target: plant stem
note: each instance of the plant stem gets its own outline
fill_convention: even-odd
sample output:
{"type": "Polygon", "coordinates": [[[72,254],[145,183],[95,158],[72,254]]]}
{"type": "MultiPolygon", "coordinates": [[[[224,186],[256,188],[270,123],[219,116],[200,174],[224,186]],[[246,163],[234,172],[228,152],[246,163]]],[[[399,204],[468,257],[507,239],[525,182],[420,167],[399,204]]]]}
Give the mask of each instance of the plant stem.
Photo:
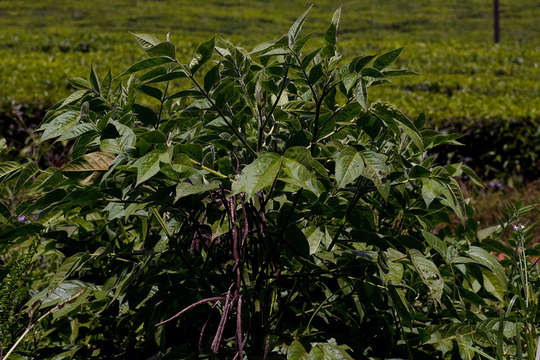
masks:
{"type": "Polygon", "coordinates": [[[38,318],[36,322],[29,324],[23,333],[12,346],[5,355],[2,360],[7,360],[9,357],[24,338],[33,328],[36,324],[40,323],[43,319],[52,313],[61,308],[65,305],[73,301],[73,300],[85,291],[81,290],[74,294],[69,299],[62,303],[57,305],[38,318]]]}
{"type": "Polygon", "coordinates": [[[227,176],[218,171],[212,169],[193,159],[190,159],[191,162],[199,166],[203,169],[209,172],[222,178],[228,178],[227,176]]]}
{"type": "Polygon", "coordinates": [[[161,118],[163,107],[164,103],[166,99],[169,85],[169,81],[167,81],[165,89],[161,100],[159,101],[161,102],[157,120],[157,121],[155,125],[156,130],[159,126],[159,125],[161,118]]]}

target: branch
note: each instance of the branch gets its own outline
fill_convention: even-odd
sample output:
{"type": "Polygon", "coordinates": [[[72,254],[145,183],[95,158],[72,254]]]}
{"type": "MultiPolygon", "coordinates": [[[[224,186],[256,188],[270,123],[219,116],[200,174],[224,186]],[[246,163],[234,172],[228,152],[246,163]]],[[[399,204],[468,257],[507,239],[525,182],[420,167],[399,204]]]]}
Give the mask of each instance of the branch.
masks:
{"type": "Polygon", "coordinates": [[[157,327],[161,326],[179,317],[184,313],[199,305],[209,302],[213,301],[217,301],[225,299],[225,297],[223,296],[219,296],[215,297],[212,297],[203,299],[196,302],[190,305],[179,312],[170,318],[154,325],[157,327]]]}
{"type": "Polygon", "coordinates": [[[36,322],[32,324],[29,324],[21,336],[17,340],[9,350],[3,358],[3,360],[7,360],[8,358],[13,352],[27,334],[32,330],[34,326],[42,321],[46,317],[51,314],[60,309],[65,305],[72,302],[75,298],[81,295],[85,290],[80,290],[69,298],[69,299],[59,304],[52,308],[44,314],[39,318],[38,318],[36,322]]]}

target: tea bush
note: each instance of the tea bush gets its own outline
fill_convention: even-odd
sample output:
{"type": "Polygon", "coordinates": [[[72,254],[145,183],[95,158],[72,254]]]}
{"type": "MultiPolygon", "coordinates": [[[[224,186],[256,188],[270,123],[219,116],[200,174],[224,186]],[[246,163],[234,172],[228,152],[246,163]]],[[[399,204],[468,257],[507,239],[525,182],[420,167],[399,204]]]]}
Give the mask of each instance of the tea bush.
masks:
{"type": "Polygon", "coordinates": [[[528,259],[538,249],[526,249],[527,230],[517,227],[513,251],[498,241],[528,208],[516,209],[500,227],[479,230],[455,177],[465,174],[480,183],[470,168],[462,164],[436,165],[429,151],[445,144],[457,144],[456,137],[427,129],[423,115],[412,119],[392,105],[370,98],[371,89],[409,71],[391,66],[402,50],[343,61],[336,42],[341,11],[335,12],[321,48],[303,51],[311,36],[300,34],[309,9],[294,22],[285,36],[247,50],[220,39],[202,43],[188,63],[177,60],[175,44],[144,34],[133,35],[148,56],[113,78],[111,71],[100,77],[92,67],[88,79],[76,78],[71,82],[76,91],[50,109],[41,126],[41,142],[62,141],[70,148],[69,159],[62,167],[41,169],[35,161],[0,163],[3,198],[0,213],[3,286],[0,290],[1,332],[4,358],[86,358],[183,359],[187,358],[280,359],[419,358],[534,357],[538,324],[538,269],[528,259]],[[495,250],[513,255],[504,268],[489,251],[495,250]]]}

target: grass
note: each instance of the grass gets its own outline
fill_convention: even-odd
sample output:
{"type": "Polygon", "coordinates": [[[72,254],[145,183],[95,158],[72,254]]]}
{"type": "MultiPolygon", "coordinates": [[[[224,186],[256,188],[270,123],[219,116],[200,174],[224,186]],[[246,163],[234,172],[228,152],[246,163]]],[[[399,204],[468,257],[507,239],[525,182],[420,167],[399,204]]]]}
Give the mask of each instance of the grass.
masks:
{"type": "MultiPolygon", "coordinates": [[[[464,2],[436,0],[367,0],[342,2],[343,12],[340,34],[343,54],[347,57],[406,46],[399,64],[421,73],[420,75],[400,80],[392,87],[381,88],[374,95],[393,102],[413,115],[425,110],[430,119],[439,125],[454,121],[505,121],[540,118],[540,47],[534,45],[540,37],[540,28],[536,26],[540,11],[540,3],[528,0],[501,1],[502,44],[492,45],[491,1],[475,0],[464,2]]],[[[310,5],[307,1],[287,0],[188,1],[158,0],[98,0],[92,1],[37,0],[33,1],[0,1],[0,78],[4,81],[0,91],[0,107],[6,109],[14,103],[37,106],[46,106],[57,101],[68,93],[67,78],[87,73],[91,63],[103,73],[109,66],[116,74],[142,55],[127,32],[150,32],[163,36],[169,32],[182,58],[188,59],[196,44],[218,34],[249,47],[257,43],[261,38],[278,37],[287,31],[289,24],[310,5]]],[[[306,25],[305,32],[325,28],[337,3],[329,0],[317,1],[306,25]]]]}

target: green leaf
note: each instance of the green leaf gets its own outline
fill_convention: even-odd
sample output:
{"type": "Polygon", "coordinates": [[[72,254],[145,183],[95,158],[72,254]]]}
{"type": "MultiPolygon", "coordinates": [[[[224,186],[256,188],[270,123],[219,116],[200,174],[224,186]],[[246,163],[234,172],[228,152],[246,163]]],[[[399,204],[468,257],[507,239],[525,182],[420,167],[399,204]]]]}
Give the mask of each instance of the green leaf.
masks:
{"type": "Polygon", "coordinates": [[[397,124],[398,128],[409,136],[420,151],[424,151],[424,144],[422,138],[420,134],[416,128],[413,122],[409,119],[399,110],[395,107],[391,105],[383,103],[377,102],[373,104],[371,111],[377,116],[383,119],[386,123],[391,124],[397,124]]]}
{"type": "Polygon", "coordinates": [[[286,150],[283,156],[287,158],[293,159],[299,162],[303,165],[310,171],[314,171],[318,175],[328,180],[328,176],[326,168],[319,162],[313,158],[310,151],[306,147],[302,146],[293,146],[286,150]]]}
{"type": "Polygon", "coordinates": [[[158,151],[151,151],[140,158],[131,165],[137,169],[137,179],[136,186],[149,179],[158,173],[160,169],[160,159],[163,159],[163,153],[158,151]]]}
{"type": "Polygon", "coordinates": [[[150,130],[139,135],[139,138],[143,139],[147,142],[153,144],[165,144],[167,140],[167,136],[162,132],[158,130],[150,130]]]}
{"type": "Polygon", "coordinates": [[[448,259],[448,249],[445,242],[433,234],[429,232],[425,231],[422,231],[423,236],[424,238],[431,248],[435,250],[445,261],[445,262],[450,263],[450,259],[448,259]]]}
{"type": "Polygon", "coordinates": [[[435,198],[441,197],[441,203],[451,208],[459,218],[463,219],[465,216],[465,204],[461,190],[456,180],[451,177],[446,183],[434,178],[422,178],[422,195],[427,207],[428,207],[435,198]]]}
{"type": "Polygon", "coordinates": [[[152,78],[144,84],[146,84],[157,83],[174,80],[176,79],[189,77],[185,71],[181,70],[176,70],[171,72],[162,74],[152,78]]]}
{"type": "Polygon", "coordinates": [[[379,70],[369,67],[367,67],[362,69],[361,74],[364,77],[379,79],[379,78],[383,78],[384,76],[379,70]]]}
{"type": "Polygon", "coordinates": [[[306,237],[296,224],[292,224],[287,227],[284,232],[282,229],[284,239],[287,244],[289,249],[294,250],[290,254],[294,256],[307,257],[310,255],[310,245],[306,237]]]}
{"type": "Polygon", "coordinates": [[[499,301],[504,302],[504,297],[507,290],[507,286],[505,282],[500,279],[495,273],[485,269],[482,269],[482,275],[484,288],[490,293],[496,297],[499,301]]]}
{"type": "Polygon", "coordinates": [[[189,65],[189,69],[193,74],[204,64],[211,58],[215,47],[215,39],[213,38],[208,41],[201,44],[198,48],[196,52],[189,65]]]}
{"type": "Polygon", "coordinates": [[[484,188],[484,185],[482,181],[472,169],[468,166],[464,164],[461,164],[461,167],[463,171],[471,180],[474,184],[482,188],[484,188]]]}
{"type": "Polygon", "coordinates": [[[172,59],[176,59],[176,52],[175,45],[168,41],[166,41],[150,47],[146,49],[147,54],[152,57],[156,57],[163,56],[168,57],[172,59]]]}
{"type": "Polygon", "coordinates": [[[82,98],[87,94],[89,93],[89,91],[85,89],[81,90],[78,90],[74,92],[64,99],[64,100],[58,109],[60,109],[68,105],[70,105],[76,102],[82,98]]]}
{"type": "Polygon", "coordinates": [[[17,226],[0,224],[0,237],[2,240],[2,245],[3,245],[13,240],[18,239],[21,241],[26,240],[32,236],[38,235],[43,229],[42,225],[36,224],[18,224],[17,226]]]}
{"type": "Polygon", "coordinates": [[[114,139],[120,136],[120,134],[118,131],[117,127],[111,122],[105,126],[101,132],[100,138],[101,140],[108,139],[114,139]]]}
{"type": "Polygon", "coordinates": [[[188,182],[182,182],[177,185],[176,190],[176,196],[174,202],[175,202],[184,197],[204,193],[219,188],[221,182],[217,181],[211,181],[213,182],[202,184],[192,184],[188,182]]]}
{"type": "Polygon", "coordinates": [[[362,56],[354,58],[351,62],[349,66],[349,70],[352,74],[352,72],[356,73],[360,73],[363,69],[375,56],[373,55],[368,55],[366,56],[362,56]]]}
{"type": "Polygon", "coordinates": [[[324,352],[322,348],[318,343],[317,345],[313,346],[310,351],[308,355],[308,360],[325,360],[325,356],[324,352]]]}
{"type": "Polygon", "coordinates": [[[161,41],[154,36],[150,34],[136,33],[130,33],[135,39],[140,46],[145,50],[157,45],[161,42],[161,41]]]}
{"type": "Polygon", "coordinates": [[[479,230],[477,233],[478,240],[482,241],[488,238],[495,233],[501,229],[501,226],[499,225],[495,225],[479,230]]]}
{"type": "Polygon", "coordinates": [[[102,83],[102,96],[105,98],[107,98],[108,94],[109,94],[112,83],[112,76],[111,69],[109,68],[106,75],[105,76],[102,83]]]}
{"type": "Polygon", "coordinates": [[[128,68],[121,76],[123,76],[137,72],[146,69],[159,65],[174,62],[175,60],[169,57],[162,56],[158,57],[147,58],[136,63],[128,68]]]}
{"type": "Polygon", "coordinates": [[[148,71],[139,77],[139,81],[142,82],[146,82],[159,76],[167,74],[167,70],[165,66],[159,66],[148,71]]]}
{"type": "Polygon", "coordinates": [[[459,185],[455,179],[450,178],[449,182],[442,187],[442,194],[446,197],[441,202],[441,203],[450,207],[460,219],[465,219],[465,203],[461,189],[459,185]]]}
{"type": "Polygon", "coordinates": [[[409,173],[409,178],[412,179],[419,179],[428,177],[432,174],[429,170],[424,167],[419,165],[414,165],[411,169],[409,173]]]}
{"type": "Polygon", "coordinates": [[[78,122],[79,112],[71,110],[61,114],[48,123],[42,125],[37,131],[44,131],[42,135],[40,140],[41,142],[60,136],[64,134],[73,128],[78,122]]]}
{"type": "MultiPolygon", "coordinates": [[[[411,307],[407,301],[406,296],[406,292],[404,284],[400,284],[399,287],[390,283],[388,286],[388,294],[391,300],[391,304],[392,308],[396,311],[404,325],[411,326],[413,318],[413,314],[411,314],[411,307]]],[[[390,270],[389,274],[392,272],[390,270]]]]}
{"type": "Polygon", "coordinates": [[[220,69],[220,64],[216,64],[212,69],[208,71],[204,78],[204,88],[206,92],[208,92],[215,86],[219,79],[220,75],[219,71],[220,69]]]}
{"type": "Polygon", "coordinates": [[[257,54],[263,52],[265,52],[271,49],[275,46],[277,42],[276,40],[271,40],[273,41],[266,41],[262,43],[256,45],[250,52],[250,54],[257,54]]]}
{"type": "Polygon", "coordinates": [[[75,88],[78,89],[90,90],[90,85],[89,81],[83,78],[79,77],[74,77],[76,78],[72,78],[68,79],[70,85],[75,88]]]}
{"type": "Polygon", "coordinates": [[[312,34],[308,34],[297,40],[293,49],[295,52],[299,53],[310,38],[311,38],[312,34]]]}
{"type": "Polygon", "coordinates": [[[487,291],[489,292],[503,302],[505,291],[506,293],[508,281],[506,277],[504,269],[494,256],[482,248],[475,246],[471,246],[467,252],[466,250],[467,255],[473,260],[479,264],[483,265],[486,269],[482,269],[482,272],[484,280],[484,285],[487,291]]]}
{"type": "Polygon", "coordinates": [[[89,79],[90,79],[90,83],[92,87],[95,92],[101,95],[101,87],[98,76],[97,75],[93,66],[92,64],[89,79]]]}
{"type": "Polygon", "coordinates": [[[329,360],[353,360],[353,358],[349,355],[347,351],[352,349],[346,345],[337,345],[333,339],[330,339],[330,341],[323,343],[318,343],[313,346],[309,354],[308,360],[316,360],[320,359],[329,360]],[[322,357],[320,356],[322,352],[322,357]]]}
{"type": "Polygon", "coordinates": [[[350,146],[346,146],[339,152],[336,155],[335,162],[336,160],[335,173],[336,182],[338,188],[343,188],[347,185],[353,182],[364,173],[364,162],[359,152],[354,148],[350,146]]]}
{"type": "Polygon", "coordinates": [[[325,236],[325,233],[318,228],[318,227],[311,225],[310,226],[303,228],[302,231],[304,234],[309,244],[309,255],[312,255],[317,252],[320,246],[321,242],[325,236]]]}
{"type": "Polygon", "coordinates": [[[399,285],[402,281],[404,270],[403,264],[397,261],[404,257],[404,254],[394,249],[390,248],[383,253],[387,259],[387,272],[381,271],[381,276],[384,282],[388,284],[399,285]]]}
{"type": "Polygon", "coordinates": [[[110,123],[116,128],[116,129],[120,136],[113,139],[101,139],[101,150],[105,152],[109,152],[119,154],[126,151],[131,148],[133,148],[136,142],[136,136],[131,128],[118,122],[114,121],[110,123]]]}
{"type": "Polygon", "coordinates": [[[421,252],[415,249],[409,249],[409,255],[414,266],[414,267],[420,276],[422,280],[430,290],[431,297],[438,303],[440,303],[442,297],[444,286],[444,281],[436,265],[430,260],[423,256],[421,252]]]}
{"type": "Polygon", "coordinates": [[[93,171],[107,171],[114,160],[117,155],[109,153],[103,152],[93,152],[82,156],[71,162],[61,170],[68,172],[93,171]]]}
{"type": "Polygon", "coordinates": [[[297,40],[300,33],[306,17],[310,11],[313,5],[311,5],[300,17],[296,19],[296,20],[290,28],[288,32],[288,43],[291,48],[295,45],[296,41],[297,40]]]}
{"type": "MultiPolygon", "coordinates": [[[[53,313],[53,320],[61,319],[84,304],[88,302],[88,296],[90,295],[88,290],[84,290],[72,300],[67,302],[67,303],[60,307],[53,313]]],[[[77,348],[70,350],[57,355],[50,360],[61,359],[67,359],[68,357],[64,357],[61,355],[72,355],[77,348]]],[[[73,358],[72,356],[68,358],[73,358]]]]}
{"type": "Polygon", "coordinates": [[[289,346],[287,350],[287,360],[308,360],[308,354],[304,347],[303,346],[298,340],[294,340],[289,346]]]}
{"type": "Polygon", "coordinates": [[[302,60],[301,65],[302,63],[302,68],[307,69],[309,65],[315,57],[321,50],[320,48],[314,50],[305,56],[304,57],[302,60]]]}
{"type": "Polygon", "coordinates": [[[145,94],[158,100],[159,101],[161,101],[163,94],[161,90],[157,88],[149,86],[143,85],[138,87],[137,88],[137,89],[145,94]]]}
{"type": "Polygon", "coordinates": [[[4,178],[11,174],[12,174],[17,171],[23,167],[23,165],[15,161],[8,161],[4,162],[0,162],[0,179],[4,178]]]}
{"type": "Polygon", "coordinates": [[[319,196],[325,191],[324,187],[320,181],[317,178],[314,173],[310,171],[307,167],[298,161],[290,158],[283,158],[282,167],[284,174],[284,176],[280,179],[299,188],[302,188],[310,191],[316,195],[319,196]]]}
{"type": "Polygon", "coordinates": [[[138,104],[134,104],[136,105],[133,105],[133,110],[138,120],[140,121],[145,125],[154,126],[157,122],[158,121],[157,116],[153,110],[147,107],[138,104]]]}
{"type": "Polygon", "coordinates": [[[356,86],[354,94],[356,100],[361,106],[364,111],[367,111],[368,105],[368,96],[365,82],[363,78],[360,78],[356,86]]]}
{"type": "Polygon", "coordinates": [[[308,78],[309,83],[313,85],[323,76],[322,63],[320,63],[312,67],[309,73],[308,78]]]}
{"type": "Polygon", "coordinates": [[[167,97],[168,100],[170,100],[178,98],[194,96],[198,96],[201,95],[200,91],[196,90],[183,90],[172,94],[167,97]]]}
{"type": "Polygon", "coordinates": [[[241,175],[232,183],[232,190],[233,194],[237,194],[243,192],[249,197],[253,196],[257,192],[271,185],[275,180],[280,170],[282,163],[282,158],[278,155],[274,153],[265,153],[243,169],[241,175]]]}
{"type": "Polygon", "coordinates": [[[72,273],[76,271],[82,264],[87,261],[89,257],[87,252],[79,252],[72,255],[65,259],[62,263],[56,270],[53,276],[49,280],[48,284],[49,288],[55,288],[70,277],[72,273]]]}
{"type": "Polygon", "coordinates": [[[382,70],[383,69],[387,66],[394,62],[401,53],[403,49],[404,48],[400,48],[388,52],[377,57],[374,62],[373,67],[378,70],[382,70]]]}
{"type": "Polygon", "coordinates": [[[325,40],[327,44],[325,48],[325,54],[328,56],[334,56],[336,50],[337,38],[337,31],[339,24],[341,13],[341,7],[334,12],[332,19],[331,24],[327,30],[325,36],[325,40]]]}
{"type": "Polygon", "coordinates": [[[364,167],[362,176],[367,178],[372,181],[377,188],[379,192],[384,197],[382,198],[387,198],[389,189],[387,184],[383,184],[383,179],[387,176],[390,171],[386,164],[387,156],[383,154],[378,153],[371,151],[361,151],[360,154],[364,162],[364,167]]]}
{"type": "Polygon", "coordinates": [[[422,196],[427,207],[429,207],[432,201],[441,195],[443,191],[443,187],[442,183],[435,179],[431,178],[421,178],[422,184],[422,196]]]}

